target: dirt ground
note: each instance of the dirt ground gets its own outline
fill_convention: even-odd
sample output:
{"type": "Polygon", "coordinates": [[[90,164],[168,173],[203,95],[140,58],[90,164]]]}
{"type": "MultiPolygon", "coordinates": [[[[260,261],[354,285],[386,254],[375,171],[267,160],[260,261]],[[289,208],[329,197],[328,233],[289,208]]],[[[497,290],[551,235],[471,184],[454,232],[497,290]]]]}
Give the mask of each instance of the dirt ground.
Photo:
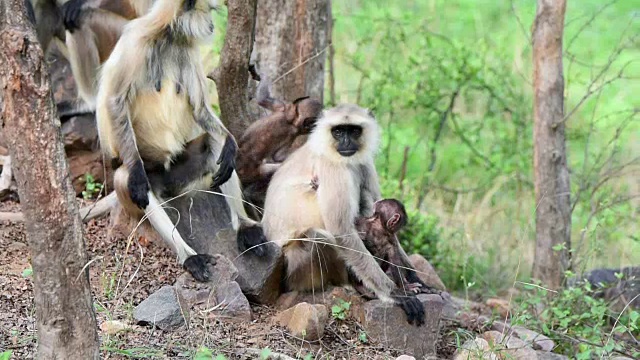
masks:
{"type": "MultiPolygon", "coordinates": [[[[134,325],[127,331],[110,336],[100,331],[102,359],[154,358],[192,358],[199,347],[206,346],[214,354],[222,354],[231,359],[258,359],[260,351],[267,347],[273,352],[285,354],[294,358],[367,359],[393,359],[402,354],[399,350],[385,348],[369,339],[364,343],[360,338],[362,328],[353,319],[339,320],[330,318],[323,339],[311,342],[293,337],[285,329],[271,324],[270,319],[275,313],[275,309],[252,303],[254,319],[251,323],[222,321],[201,311],[192,311],[188,326],[170,332],[134,325]]],[[[110,241],[107,237],[109,217],[88,222],[85,231],[85,244],[91,264],[90,275],[99,326],[110,319],[133,325],[132,315],[134,307],[152,293],[165,285],[172,285],[183,272],[170,250],[156,244],[134,241],[128,249],[126,241],[110,241]]],[[[29,256],[23,224],[0,222],[0,351],[13,350],[13,359],[33,359],[36,347],[35,308],[32,294],[33,286],[30,274],[29,256]]],[[[444,323],[438,349],[439,357],[450,358],[455,348],[454,339],[446,335],[456,326],[444,323]]],[[[19,204],[12,202],[0,203],[0,211],[19,211],[19,204]]]]}

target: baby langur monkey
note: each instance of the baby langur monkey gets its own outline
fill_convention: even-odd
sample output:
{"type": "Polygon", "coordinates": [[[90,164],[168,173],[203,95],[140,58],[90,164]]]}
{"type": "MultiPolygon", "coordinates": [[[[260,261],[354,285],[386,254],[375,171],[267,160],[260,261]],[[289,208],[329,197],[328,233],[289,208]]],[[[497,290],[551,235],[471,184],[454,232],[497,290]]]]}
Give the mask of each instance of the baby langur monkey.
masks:
{"type": "MultiPolygon", "coordinates": [[[[374,203],[374,214],[369,217],[360,217],[356,219],[355,224],[367,250],[376,257],[382,269],[390,275],[397,287],[406,291],[416,293],[425,293],[440,294],[441,292],[424,283],[417,275],[414,268],[400,244],[397,238],[397,233],[406,225],[408,218],[403,204],[395,199],[383,199],[374,203]]],[[[353,282],[357,291],[366,296],[369,296],[360,281],[353,282]]]]}
{"type": "Polygon", "coordinates": [[[288,155],[295,149],[294,142],[299,137],[310,133],[314,126],[323,108],[322,102],[306,97],[299,98],[290,103],[272,97],[270,89],[270,82],[263,73],[260,77],[260,83],[256,92],[256,98],[259,105],[272,113],[259,119],[247,128],[238,142],[239,146],[236,170],[244,188],[244,194],[247,201],[258,207],[263,206],[267,188],[271,177],[288,155]]]}

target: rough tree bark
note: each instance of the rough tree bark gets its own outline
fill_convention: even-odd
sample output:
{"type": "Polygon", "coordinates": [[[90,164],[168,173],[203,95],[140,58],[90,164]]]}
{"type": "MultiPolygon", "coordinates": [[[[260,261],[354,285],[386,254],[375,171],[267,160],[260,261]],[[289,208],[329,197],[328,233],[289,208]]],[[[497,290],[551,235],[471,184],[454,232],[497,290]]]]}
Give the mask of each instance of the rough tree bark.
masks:
{"type": "Polygon", "coordinates": [[[536,215],[536,246],[533,270],[533,277],[552,289],[556,289],[562,286],[566,270],[570,269],[571,224],[570,179],[567,164],[567,154],[565,146],[564,101],[564,86],[562,56],[562,42],[566,4],[565,0],[538,0],[533,33],[534,121],[534,166],[535,192],[537,208],[536,215]]]}
{"type": "Polygon", "coordinates": [[[256,41],[256,63],[260,71],[274,82],[272,91],[276,97],[291,101],[302,96],[310,96],[322,101],[324,90],[324,73],[329,35],[330,0],[261,0],[258,5],[257,14],[256,41]]]}
{"type": "Polygon", "coordinates": [[[0,4],[0,83],[4,103],[2,117],[2,124],[13,162],[22,207],[26,220],[27,239],[31,253],[34,281],[34,293],[38,334],[38,359],[99,359],[99,344],[90,288],[88,268],[83,268],[87,262],[83,240],[82,225],[69,176],[69,169],[66,161],[59,121],[55,112],[48,71],[34,30],[27,19],[23,0],[3,0],[0,4]]]}
{"type": "Polygon", "coordinates": [[[249,65],[250,58],[253,47],[253,37],[256,15],[257,0],[227,0],[228,18],[226,34],[220,58],[220,65],[208,76],[216,82],[222,119],[237,140],[253,120],[248,107],[249,95],[248,97],[249,65]]]}

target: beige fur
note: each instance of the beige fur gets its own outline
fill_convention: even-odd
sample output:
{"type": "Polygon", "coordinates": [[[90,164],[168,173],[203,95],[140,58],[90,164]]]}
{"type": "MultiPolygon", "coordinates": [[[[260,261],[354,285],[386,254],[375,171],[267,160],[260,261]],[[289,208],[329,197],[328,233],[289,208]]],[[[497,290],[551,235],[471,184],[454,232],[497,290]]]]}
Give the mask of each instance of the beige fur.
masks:
{"type": "MultiPolygon", "coordinates": [[[[97,123],[100,142],[105,154],[112,158],[120,158],[127,169],[145,162],[157,162],[169,166],[173,157],[183,151],[187,142],[206,132],[213,140],[211,156],[217,158],[229,133],[220,120],[212,112],[208,98],[205,74],[201,62],[198,44],[211,35],[213,29],[211,15],[211,0],[198,0],[195,10],[184,12],[182,0],[157,0],[146,14],[128,23],[108,60],[103,64],[97,98],[97,123]]],[[[148,194],[150,203],[144,212],[164,240],[175,249],[182,264],[187,256],[195,254],[178,233],[163,209],[151,208],[152,204],[161,202],[151,190],[148,194]]],[[[242,204],[242,194],[237,176],[234,172],[230,179],[220,187],[231,210],[232,227],[237,230],[240,225],[256,225],[248,217],[242,204]]],[[[130,199],[128,186],[129,171],[119,169],[116,173],[118,198],[132,214],[142,215],[130,199]]],[[[188,185],[184,190],[208,190],[212,182],[211,176],[206,176],[188,185]]]]}
{"type": "Polygon", "coordinates": [[[361,197],[368,203],[364,212],[370,209],[374,201],[380,198],[378,181],[373,162],[374,155],[378,148],[378,126],[373,118],[363,109],[354,105],[341,105],[324,112],[306,144],[291,155],[274,174],[267,192],[262,223],[267,239],[274,242],[283,248],[287,265],[287,283],[292,289],[307,290],[312,283],[314,288],[320,289],[336,277],[345,279],[346,267],[338,265],[343,259],[368,288],[374,291],[379,298],[391,302],[390,294],[395,286],[370,255],[359,237],[354,225],[355,218],[363,213],[360,208],[361,197]],[[363,127],[361,150],[351,157],[340,156],[335,149],[335,141],[331,134],[331,127],[340,124],[357,124],[363,127]],[[303,241],[291,240],[302,237],[319,237],[322,242],[339,245],[328,251],[323,251],[327,245],[320,246],[320,260],[330,265],[327,276],[319,277],[320,269],[318,265],[318,255],[313,254],[309,244],[295,244],[303,241]],[[317,177],[319,185],[316,191],[311,185],[311,180],[317,177]],[[345,247],[356,251],[339,248],[345,247]]]}

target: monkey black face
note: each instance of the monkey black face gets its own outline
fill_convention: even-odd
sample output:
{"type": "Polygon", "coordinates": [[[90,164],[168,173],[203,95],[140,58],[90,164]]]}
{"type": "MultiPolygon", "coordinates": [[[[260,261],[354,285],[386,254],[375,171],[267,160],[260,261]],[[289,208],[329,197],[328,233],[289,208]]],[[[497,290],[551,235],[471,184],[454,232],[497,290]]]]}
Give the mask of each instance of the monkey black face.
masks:
{"type": "Polygon", "coordinates": [[[339,125],[332,128],[331,131],[333,137],[337,142],[336,149],[341,156],[345,157],[349,157],[357,153],[360,147],[360,142],[359,140],[362,134],[362,127],[357,125],[339,125]]]}

